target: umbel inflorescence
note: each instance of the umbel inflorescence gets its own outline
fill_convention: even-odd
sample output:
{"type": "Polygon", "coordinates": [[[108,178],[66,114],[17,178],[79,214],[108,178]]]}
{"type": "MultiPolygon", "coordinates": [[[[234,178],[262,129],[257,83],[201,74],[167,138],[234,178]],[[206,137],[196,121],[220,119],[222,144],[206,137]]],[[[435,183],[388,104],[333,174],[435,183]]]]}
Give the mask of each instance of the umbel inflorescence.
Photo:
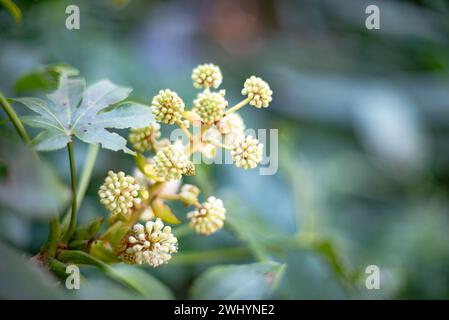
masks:
{"type": "Polygon", "coordinates": [[[161,90],[152,98],[151,107],[156,122],[149,121],[147,127],[130,130],[129,141],[136,154],[137,169],[132,177],[122,172],[109,172],[98,192],[100,201],[112,216],[109,237],[115,256],[126,263],[147,264],[153,267],[157,267],[169,261],[172,254],[178,252],[178,240],[175,234],[178,227],[173,230],[163,223],[178,224],[185,220],[188,227],[199,234],[208,236],[221,229],[224,225],[226,218],[226,209],[222,200],[210,194],[202,203],[200,188],[191,184],[182,184],[183,177],[195,175],[195,164],[189,159],[193,153],[199,152],[208,157],[213,157],[217,148],[228,150],[235,166],[244,169],[254,169],[263,159],[263,144],[254,137],[244,135],[245,123],[237,111],[246,105],[251,105],[257,108],[267,108],[272,100],[272,92],[268,84],[259,77],[252,76],[245,81],[241,92],[244,97],[242,101],[229,108],[225,90],[219,88],[223,80],[220,68],[212,64],[204,64],[195,68],[192,73],[193,86],[200,91],[189,109],[177,93],[169,89],[161,90]],[[178,126],[188,139],[187,143],[161,139],[160,123],[178,126]],[[178,201],[188,207],[192,207],[186,214],[184,219],[179,219],[169,205],[171,201],[178,201]],[[115,245],[111,235],[119,231],[123,234],[115,245]],[[199,130],[189,130],[200,126],[199,130]],[[138,221],[146,221],[144,226],[138,221]]]}

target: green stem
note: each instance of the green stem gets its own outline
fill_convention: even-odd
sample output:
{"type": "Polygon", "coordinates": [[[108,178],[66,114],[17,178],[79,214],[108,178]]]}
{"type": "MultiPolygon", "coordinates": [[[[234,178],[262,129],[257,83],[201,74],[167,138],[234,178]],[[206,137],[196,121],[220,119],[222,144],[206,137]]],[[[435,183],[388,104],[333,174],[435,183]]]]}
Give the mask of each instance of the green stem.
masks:
{"type": "Polygon", "coordinates": [[[52,217],[50,221],[49,234],[46,244],[44,245],[44,249],[48,254],[51,258],[55,256],[58,243],[58,239],[59,233],[58,235],[59,225],[59,216],[54,216],[56,217],[52,217]]]}
{"type": "MultiPolygon", "coordinates": [[[[97,157],[99,149],[99,144],[91,144],[88,149],[86,157],[84,161],[84,165],[83,170],[81,174],[81,178],[77,190],[77,208],[80,208],[81,204],[83,200],[89,184],[95,164],[97,157]]],[[[72,209],[70,208],[67,212],[63,220],[62,225],[62,230],[67,230],[69,225],[72,209]]]]}
{"type": "Polygon", "coordinates": [[[20,119],[8,101],[0,91],[0,104],[8,116],[8,117],[13,124],[15,128],[19,135],[22,139],[27,145],[31,144],[31,140],[28,135],[20,119]]]}
{"type": "Polygon", "coordinates": [[[77,197],[77,207],[79,208],[83,200],[89,184],[95,164],[99,149],[99,144],[90,144],[86,157],[84,166],[80,181],[78,188],[77,197]]]}
{"type": "Polygon", "coordinates": [[[69,142],[67,146],[70,165],[71,180],[72,196],[72,203],[70,219],[69,227],[65,236],[64,241],[68,242],[75,231],[77,218],[77,196],[76,177],[76,173],[75,162],[74,157],[73,142],[69,142]]]}
{"type": "Polygon", "coordinates": [[[226,111],[225,115],[228,115],[232,113],[237,111],[249,103],[250,99],[251,98],[246,98],[231,108],[226,111]]]}

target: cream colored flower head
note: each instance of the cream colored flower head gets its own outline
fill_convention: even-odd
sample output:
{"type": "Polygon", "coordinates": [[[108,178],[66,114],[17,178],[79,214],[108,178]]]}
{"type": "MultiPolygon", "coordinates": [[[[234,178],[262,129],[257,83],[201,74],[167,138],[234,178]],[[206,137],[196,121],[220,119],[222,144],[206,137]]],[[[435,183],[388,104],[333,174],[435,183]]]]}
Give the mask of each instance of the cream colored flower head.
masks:
{"type": "Polygon", "coordinates": [[[198,89],[205,88],[205,89],[210,88],[218,88],[222,82],[222,75],[219,67],[215,65],[210,63],[211,64],[206,64],[200,65],[193,70],[192,74],[193,86],[198,89]]]}
{"type": "Polygon", "coordinates": [[[205,235],[209,235],[217,231],[223,227],[226,216],[226,210],[223,204],[222,200],[212,196],[207,199],[207,201],[200,205],[200,207],[193,211],[188,213],[187,216],[190,221],[190,225],[194,228],[196,232],[205,235]]]}
{"type": "Polygon", "coordinates": [[[242,136],[235,140],[232,146],[231,155],[234,163],[236,167],[240,167],[244,169],[251,169],[256,168],[257,164],[261,162],[263,153],[263,144],[256,139],[251,136],[242,136]]]}
{"type": "Polygon", "coordinates": [[[246,95],[250,100],[249,103],[257,108],[265,108],[269,106],[269,104],[272,100],[272,92],[268,84],[259,77],[252,76],[246,80],[244,84],[244,88],[242,90],[242,95],[246,95]]]}
{"type": "Polygon", "coordinates": [[[187,173],[191,173],[193,165],[186,154],[181,145],[170,145],[157,152],[157,153],[153,159],[154,167],[156,174],[161,180],[166,181],[177,180],[181,179],[182,175],[187,173]]]}
{"type": "Polygon", "coordinates": [[[155,144],[157,139],[161,136],[160,127],[159,123],[154,122],[145,127],[136,129],[131,129],[128,140],[129,140],[134,150],[138,152],[143,153],[151,149],[152,144],[155,144]]]}
{"type": "Polygon", "coordinates": [[[212,92],[208,90],[203,91],[205,92],[200,93],[194,101],[193,111],[200,116],[203,123],[208,124],[212,124],[220,119],[224,116],[225,110],[228,104],[227,100],[224,98],[225,94],[225,90],[221,90],[218,92],[212,92]]]}
{"type": "Polygon", "coordinates": [[[167,124],[173,124],[181,120],[185,105],[181,98],[177,94],[177,93],[167,89],[166,90],[162,90],[153,98],[152,103],[152,111],[157,121],[167,124]]]}
{"type": "Polygon", "coordinates": [[[139,184],[137,184],[132,176],[128,176],[123,172],[116,173],[110,170],[104,182],[100,187],[98,193],[100,199],[100,203],[104,205],[107,210],[113,215],[119,215],[125,218],[129,217],[133,209],[137,207],[141,204],[141,199],[139,193],[141,188],[139,184]]]}
{"type": "Polygon", "coordinates": [[[170,226],[164,226],[163,222],[158,218],[154,221],[150,221],[146,222],[145,226],[139,223],[135,224],[131,232],[125,237],[122,251],[119,255],[120,259],[128,263],[144,264],[145,263],[153,267],[157,267],[169,261],[172,254],[178,252],[178,240],[173,234],[170,226]]]}

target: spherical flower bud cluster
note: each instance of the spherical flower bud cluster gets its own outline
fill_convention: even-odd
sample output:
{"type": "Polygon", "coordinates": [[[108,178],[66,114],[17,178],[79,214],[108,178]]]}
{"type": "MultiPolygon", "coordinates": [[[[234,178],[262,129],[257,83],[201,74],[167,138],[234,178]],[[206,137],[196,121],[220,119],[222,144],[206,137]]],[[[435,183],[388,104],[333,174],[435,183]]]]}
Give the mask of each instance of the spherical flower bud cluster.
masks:
{"type": "Polygon", "coordinates": [[[181,179],[182,175],[186,174],[191,173],[193,164],[188,158],[184,151],[180,146],[176,145],[170,145],[161,149],[163,150],[158,151],[153,160],[154,164],[154,168],[157,176],[162,180],[167,181],[173,180],[177,180],[181,179]]]}
{"type": "Polygon", "coordinates": [[[200,116],[203,123],[208,124],[212,124],[220,119],[224,116],[225,110],[228,104],[227,100],[224,98],[225,94],[225,90],[221,90],[218,92],[212,92],[208,90],[203,91],[205,92],[200,93],[194,101],[194,106],[193,111],[200,116]]]}
{"type": "Polygon", "coordinates": [[[226,210],[221,200],[215,197],[211,196],[207,200],[206,202],[200,205],[200,207],[193,211],[188,213],[187,216],[190,221],[190,225],[194,228],[196,232],[201,234],[208,235],[213,233],[222,228],[224,223],[226,210]]]}
{"type": "Polygon", "coordinates": [[[256,167],[258,163],[262,161],[263,148],[263,144],[256,139],[251,136],[242,136],[235,140],[232,146],[231,155],[234,163],[236,167],[241,167],[244,169],[252,169],[256,167]]]}
{"type": "Polygon", "coordinates": [[[222,81],[222,75],[219,67],[213,64],[203,64],[195,68],[192,73],[193,86],[198,89],[203,88],[218,88],[222,81]]]}
{"type": "Polygon", "coordinates": [[[183,185],[179,194],[180,198],[180,200],[184,205],[189,206],[198,203],[198,197],[200,193],[200,191],[198,187],[194,185],[188,184],[184,184],[186,185],[183,185]]]}
{"type": "Polygon", "coordinates": [[[139,197],[140,185],[136,183],[134,178],[132,176],[128,176],[123,172],[116,173],[110,170],[104,182],[100,187],[98,193],[101,202],[112,215],[119,215],[125,218],[129,216],[134,208],[139,206],[141,202],[141,198],[139,197]]]}
{"type": "Polygon", "coordinates": [[[168,262],[171,258],[172,253],[176,253],[178,249],[178,240],[173,234],[170,226],[164,226],[163,222],[158,218],[154,221],[150,221],[146,222],[145,226],[139,223],[134,225],[133,229],[124,239],[119,257],[125,262],[141,264],[146,263],[154,268],[168,262]]]}
{"type": "Polygon", "coordinates": [[[135,151],[143,153],[150,150],[152,143],[161,136],[160,127],[159,123],[152,123],[146,127],[135,129],[131,129],[129,136],[129,140],[132,146],[135,151]]]}
{"type": "Polygon", "coordinates": [[[246,96],[250,99],[249,103],[254,106],[258,108],[264,107],[265,108],[269,106],[269,104],[272,100],[272,92],[268,84],[259,77],[252,76],[246,80],[244,84],[244,88],[243,88],[241,93],[246,96]]]}
{"type": "Polygon", "coordinates": [[[184,103],[180,97],[174,92],[168,89],[162,90],[153,98],[152,103],[152,111],[157,121],[167,124],[174,124],[182,119],[182,114],[184,111],[184,103]]]}

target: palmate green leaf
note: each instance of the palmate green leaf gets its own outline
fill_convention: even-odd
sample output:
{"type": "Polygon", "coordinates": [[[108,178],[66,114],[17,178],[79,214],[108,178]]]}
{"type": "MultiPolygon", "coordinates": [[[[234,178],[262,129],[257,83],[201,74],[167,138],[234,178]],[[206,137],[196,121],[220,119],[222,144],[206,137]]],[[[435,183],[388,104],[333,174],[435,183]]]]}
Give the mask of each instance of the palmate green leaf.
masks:
{"type": "Polygon", "coordinates": [[[49,151],[63,148],[72,140],[74,136],[87,143],[96,144],[101,144],[103,148],[115,151],[122,150],[127,153],[134,154],[132,150],[126,147],[126,139],[105,129],[110,128],[122,129],[143,127],[153,120],[151,109],[147,106],[135,103],[122,103],[117,107],[111,108],[128,97],[132,89],[115,85],[108,80],[101,80],[86,89],[84,80],[80,78],[70,78],[62,76],[57,90],[47,96],[48,101],[36,98],[18,98],[14,100],[26,106],[40,115],[22,117],[23,122],[32,127],[44,129],[34,140],[36,150],[49,151]]]}
{"type": "Polygon", "coordinates": [[[269,296],[271,292],[275,289],[285,269],[285,265],[272,261],[242,265],[228,265],[216,266],[209,269],[197,278],[190,291],[190,298],[195,299],[224,299],[228,300],[233,299],[237,300],[256,299],[263,299],[269,296]]]}

